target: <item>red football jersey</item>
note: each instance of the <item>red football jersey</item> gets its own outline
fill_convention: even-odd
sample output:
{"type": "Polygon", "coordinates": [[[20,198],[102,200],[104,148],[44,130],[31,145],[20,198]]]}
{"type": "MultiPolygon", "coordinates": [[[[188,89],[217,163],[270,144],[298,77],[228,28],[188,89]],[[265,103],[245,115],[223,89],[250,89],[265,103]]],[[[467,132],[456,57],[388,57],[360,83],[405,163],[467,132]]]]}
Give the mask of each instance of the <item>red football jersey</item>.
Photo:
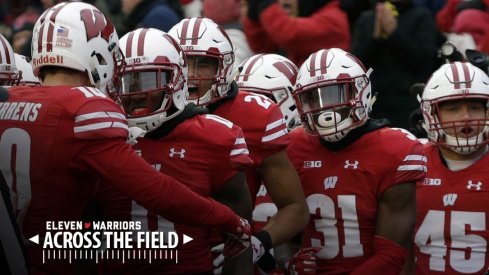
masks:
{"type": "MultiPolygon", "coordinates": [[[[95,192],[99,178],[105,179],[121,191],[138,199],[139,203],[151,206],[151,209],[160,213],[164,212],[167,218],[178,221],[191,217],[195,224],[222,225],[222,221],[234,216],[230,210],[206,199],[192,201],[182,199],[182,188],[178,186],[175,180],[157,173],[126,143],[128,132],[125,116],[118,105],[94,88],[62,86],[58,87],[17,87],[9,89],[8,101],[0,103],[0,169],[4,176],[9,187],[20,228],[25,238],[29,238],[38,234],[42,240],[46,230],[46,221],[73,221],[80,220],[81,212],[95,192]],[[176,208],[181,205],[193,206],[200,211],[187,213],[176,208]]],[[[30,245],[28,251],[33,275],[41,270],[50,274],[61,273],[65,274],[73,272],[73,265],[69,265],[67,261],[48,261],[43,265],[42,245],[30,245]]],[[[201,199],[197,194],[193,198],[201,199]]]]}
{"type": "Polygon", "coordinates": [[[433,143],[429,143],[424,146],[425,153],[428,160],[428,171],[425,179],[417,183],[417,216],[415,234],[416,274],[481,274],[489,270],[489,256],[487,249],[489,238],[489,225],[487,199],[489,192],[489,155],[487,154],[471,166],[465,169],[455,172],[450,170],[444,165],[437,147],[433,143]]]}
{"type": "MultiPolygon", "coordinates": [[[[167,135],[160,139],[140,138],[134,147],[138,153],[156,169],[175,178],[202,196],[209,197],[227,181],[239,172],[252,164],[241,129],[229,121],[214,115],[207,114],[194,116],[182,122],[167,135]]],[[[140,221],[142,226],[141,231],[176,231],[182,240],[182,233],[192,237],[192,241],[178,246],[178,262],[154,260],[152,264],[142,260],[123,263],[119,261],[108,261],[102,264],[104,271],[108,274],[130,273],[141,272],[145,274],[196,274],[212,271],[212,256],[210,252],[211,246],[208,241],[209,229],[205,228],[185,226],[171,222],[148,211],[137,203],[122,195],[109,186],[102,191],[101,199],[103,207],[104,216],[105,220],[127,220],[140,221]]]]}
{"type": "Polygon", "coordinates": [[[247,171],[247,181],[252,198],[254,198],[261,183],[257,170],[263,160],[272,155],[286,149],[290,141],[284,117],[278,105],[265,96],[243,91],[239,91],[234,99],[224,101],[213,113],[229,120],[240,127],[243,131],[250,154],[251,158],[256,165],[247,171]]]}
{"type": "Polygon", "coordinates": [[[421,144],[410,134],[397,129],[384,128],[369,132],[342,150],[333,152],[325,148],[320,142],[320,138],[306,134],[302,126],[291,131],[291,143],[288,148],[288,154],[300,177],[311,217],[310,222],[304,231],[303,247],[320,247],[324,248],[318,253],[318,269],[322,272],[330,274],[349,273],[374,254],[373,245],[377,212],[378,200],[386,189],[396,184],[407,182],[413,182],[424,178],[426,168],[421,144]]]}

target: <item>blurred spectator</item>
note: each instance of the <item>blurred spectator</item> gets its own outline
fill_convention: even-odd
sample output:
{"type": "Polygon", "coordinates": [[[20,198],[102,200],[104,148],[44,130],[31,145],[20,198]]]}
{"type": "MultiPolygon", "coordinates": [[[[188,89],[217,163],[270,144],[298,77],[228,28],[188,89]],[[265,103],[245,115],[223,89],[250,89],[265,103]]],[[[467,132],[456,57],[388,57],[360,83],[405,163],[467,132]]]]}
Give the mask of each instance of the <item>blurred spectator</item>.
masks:
{"type": "Polygon", "coordinates": [[[337,47],[345,50],[349,50],[351,39],[347,15],[340,9],[338,0],[277,0],[248,0],[248,8],[247,17],[244,18],[244,30],[247,38],[252,50],[258,53],[274,53],[281,49],[285,51],[287,57],[298,66],[312,53],[320,49],[337,47]]]}
{"type": "Polygon", "coordinates": [[[476,9],[467,9],[462,11],[461,11],[456,15],[452,30],[453,32],[458,33],[467,33],[471,35],[474,40],[477,50],[481,49],[484,38],[489,29],[489,12],[476,9]]]}
{"type": "Polygon", "coordinates": [[[340,8],[347,13],[349,21],[351,34],[352,33],[353,33],[356,22],[361,13],[369,9],[375,4],[375,0],[339,0],[340,4],[340,8]]]}
{"type": "Polygon", "coordinates": [[[431,11],[431,13],[433,16],[437,16],[436,15],[440,9],[444,6],[447,1],[448,0],[413,0],[414,4],[417,6],[424,7],[431,11]]]}
{"type": "Polygon", "coordinates": [[[414,96],[410,96],[409,89],[414,83],[425,82],[429,76],[435,69],[435,62],[437,50],[436,40],[437,32],[434,20],[428,10],[413,5],[412,0],[392,0],[392,5],[378,2],[374,9],[362,13],[356,24],[352,45],[352,53],[362,60],[367,67],[373,67],[371,78],[372,84],[378,94],[377,101],[373,106],[372,117],[377,118],[388,118],[395,127],[408,128],[408,115],[420,105],[414,96]]]}
{"type": "Polygon", "coordinates": [[[122,6],[122,12],[124,16],[124,25],[120,35],[122,35],[137,28],[155,28],[167,32],[173,26],[179,22],[180,18],[176,12],[171,7],[168,0],[121,0],[122,6]]]}
{"type": "Polygon", "coordinates": [[[13,32],[12,37],[12,47],[15,53],[30,57],[31,55],[31,41],[33,29],[35,23],[40,15],[34,8],[28,8],[27,10],[15,19],[12,25],[13,32]]]}
{"type": "Polygon", "coordinates": [[[439,30],[443,32],[451,32],[457,13],[467,9],[476,9],[485,11],[489,5],[489,0],[466,0],[468,1],[460,0],[446,0],[445,6],[437,13],[436,18],[436,23],[439,30]]]}
{"type": "Polygon", "coordinates": [[[184,16],[185,18],[198,17],[202,16],[202,12],[203,8],[202,0],[180,0],[180,3],[182,7],[184,16]]]}
{"type": "Polygon", "coordinates": [[[254,54],[250,47],[245,35],[243,31],[243,27],[241,23],[241,11],[242,7],[241,0],[205,0],[203,4],[203,15],[212,20],[219,25],[224,28],[230,39],[235,49],[234,51],[235,55],[235,66],[239,65],[243,61],[247,58],[253,56],[254,54]]]}

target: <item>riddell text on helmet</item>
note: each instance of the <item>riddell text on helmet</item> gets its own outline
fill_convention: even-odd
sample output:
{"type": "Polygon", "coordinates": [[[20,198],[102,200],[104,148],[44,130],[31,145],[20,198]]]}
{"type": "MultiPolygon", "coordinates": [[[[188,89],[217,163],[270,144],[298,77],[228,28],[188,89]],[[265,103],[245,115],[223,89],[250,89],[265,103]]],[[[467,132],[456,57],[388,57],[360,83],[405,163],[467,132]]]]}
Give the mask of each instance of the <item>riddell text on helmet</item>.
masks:
{"type": "Polygon", "coordinates": [[[38,58],[33,58],[32,61],[34,66],[37,66],[43,64],[63,64],[63,56],[59,55],[53,56],[42,55],[38,58]]]}

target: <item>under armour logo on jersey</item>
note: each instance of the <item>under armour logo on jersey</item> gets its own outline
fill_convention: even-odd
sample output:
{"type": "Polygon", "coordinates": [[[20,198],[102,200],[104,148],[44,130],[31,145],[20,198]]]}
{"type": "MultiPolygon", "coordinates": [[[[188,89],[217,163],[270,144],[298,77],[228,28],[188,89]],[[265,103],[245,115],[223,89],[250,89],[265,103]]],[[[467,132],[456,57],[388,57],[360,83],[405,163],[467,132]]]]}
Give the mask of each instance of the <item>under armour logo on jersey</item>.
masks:
{"type": "Polygon", "coordinates": [[[161,167],[161,164],[159,163],[155,164],[151,164],[151,165],[156,171],[160,171],[161,167]]]}
{"type": "Polygon", "coordinates": [[[447,194],[443,196],[443,203],[445,207],[449,205],[454,206],[454,204],[456,200],[458,195],[456,194],[447,194]]]}
{"type": "Polygon", "coordinates": [[[478,183],[473,183],[472,179],[471,181],[470,179],[467,183],[467,188],[468,190],[472,190],[474,188],[478,191],[482,190],[481,189],[481,187],[483,183],[479,181],[476,182],[478,183]]]}
{"type": "Polygon", "coordinates": [[[181,158],[184,158],[185,156],[185,154],[186,150],[182,148],[177,148],[181,150],[177,151],[178,150],[174,148],[170,148],[170,152],[169,156],[173,158],[176,154],[177,155],[181,158]]]}
{"type": "Polygon", "coordinates": [[[350,168],[354,169],[358,169],[359,161],[355,160],[354,162],[350,162],[350,160],[346,160],[345,163],[344,168],[346,169],[350,168]]]}
{"type": "Polygon", "coordinates": [[[140,157],[142,156],[142,151],[140,150],[135,150],[136,154],[140,157]]]}
{"type": "Polygon", "coordinates": [[[336,182],[337,184],[338,177],[336,176],[332,176],[327,178],[324,180],[324,188],[326,189],[330,189],[335,188],[336,182]]]}

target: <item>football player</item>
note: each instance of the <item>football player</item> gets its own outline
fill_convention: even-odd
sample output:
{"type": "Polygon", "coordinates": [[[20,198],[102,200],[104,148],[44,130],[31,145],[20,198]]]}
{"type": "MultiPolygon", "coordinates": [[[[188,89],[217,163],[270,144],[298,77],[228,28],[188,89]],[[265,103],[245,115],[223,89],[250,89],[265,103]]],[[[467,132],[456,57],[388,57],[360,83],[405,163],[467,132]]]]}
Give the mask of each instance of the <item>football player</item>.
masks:
{"type": "Polygon", "coordinates": [[[489,220],[486,198],[489,193],[488,183],[489,179],[488,151],[489,133],[489,78],[483,71],[469,63],[463,62],[456,62],[445,64],[432,74],[423,91],[421,102],[424,124],[430,142],[423,146],[428,162],[428,171],[424,180],[417,183],[417,210],[414,243],[415,268],[405,273],[428,274],[486,274],[489,268],[489,256],[487,248],[489,240],[489,220]]]}
{"type": "Polygon", "coordinates": [[[313,272],[321,274],[398,274],[406,259],[415,220],[415,182],[424,178],[426,170],[426,160],[422,152],[422,145],[406,130],[388,128],[386,120],[369,119],[368,114],[371,108],[372,91],[369,77],[370,73],[355,56],[340,49],[333,48],[321,50],[310,55],[300,68],[293,93],[303,125],[290,132],[292,141],[287,150],[290,158],[299,174],[309,207],[310,221],[304,232],[302,248],[289,263],[289,271],[301,274],[313,272]]]}
{"type": "Polygon", "coordinates": [[[172,28],[168,33],[180,44],[187,55],[189,64],[189,100],[199,105],[206,106],[212,114],[218,115],[229,120],[242,128],[250,153],[255,165],[247,171],[247,181],[251,195],[255,196],[262,180],[278,209],[277,214],[272,217],[265,227],[252,237],[253,255],[254,264],[274,246],[278,245],[288,240],[304,228],[308,221],[307,208],[297,174],[290,162],[285,150],[290,141],[288,135],[285,121],[278,105],[266,96],[242,91],[238,91],[238,87],[232,74],[234,62],[233,46],[225,31],[211,20],[206,18],[195,17],[183,20],[172,28]]]}
{"type": "MultiPolygon", "coordinates": [[[[68,221],[79,220],[82,211],[97,187],[98,180],[103,179],[120,191],[148,209],[173,221],[191,225],[215,227],[240,237],[250,233],[245,221],[238,216],[229,208],[210,199],[202,197],[172,178],[157,171],[135,153],[127,142],[128,126],[121,108],[104,94],[114,75],[120,71],[123,60],[116,31],[111,22],[94,6],[80,2],[63,2],[46,10],[35,24],[32,44],[33,70],[35,75],[39,77],[43,87],[12,87],[2,97],[5,101],[0,103],[0,167],[11,194],[14,210],[24,237],[29,238],[39,234],[42,238],[46,230],[46,221],[68,221]]],[[[73,273],[73,266],[66,261],[48,261],[43,264],[42,246],[33,244],[28,247],[31,264],[31,273],[73,273]]]]}
{"type": "MultiPolygon", "coordinates": [[[[298,71],[296,65],[286,58],[276,54],[258,54],[243,61],[238,67],[239,74],[235,78],[236,83],[241,91],[251,92],[264,95],[268,97],[278,104],[285,119],[288,130],[291,130],[301,124],[297,109],[291,93],[293,90],[298,71]]],[[[266,188],[262,183],[256,195],[255,205],[252,218],[253,223],[252,226],[254,232],[259,232],[276,213],[277,208],[267,192],[266,188]]],[[[288,259],[290,258],[288,246],[279,246],[272,250],[278,266],[282,268],[288,259]]]]}
{"type": "MultiPolygon", "coordinates": [[[[3,274],[28,274],[26,253],[25,248],[15,216],[5,176],[2,170],[0,170],[0,220],[4,221],[0,224],[0,272],[3,274]]],[[[7,39],[0,35],[0,104],[8,99],[8,94],[5,88],[14,85],[18,85],[23,74],[17,69],[17,65],[13,50],[7,39]]]]}
{"type": "MultiPolygon", "coordinates": [[[[125,110],[129,126],[139,127],[147,132],[144,137],[137,139],[134,149],[157,170],[173,177],[204,197],[212,197],[229,206],[240,215],[249,219],[251,215],[251,198],[246,184],[244,169],[252,164],[241,129],[226,119],[207,113],[207,109],[186,103],[188,70],[184,53],[176,41],[164,32],[154,29],[138,29],[123,36],[120,42],[126,58],[124,73],[120,75],[117,83],[118,91],[112,96],[125,110]]],[[[178,247],[178,265],[171,261],[154,261],[151,265],[144,261],[105,261],[103,269],[108,274],[142,272],[148,274],[202,274],[212,272],[212,257],[208,239],[209,229],[171,222],[141,206],[136,202],[115,191],[110,185],[102,191],[101,198],[104,218],[110,220],[128,220],[139,221],[142,226],[141,230],[154,231],[176,231],[179,235],[186,234],[194,239],[190,242],[178,247]]],[[[224,270],[233,274],[248,274],[251,268],[250,252],[247,259],[230,269],[225,265],[224,270]]]]}

